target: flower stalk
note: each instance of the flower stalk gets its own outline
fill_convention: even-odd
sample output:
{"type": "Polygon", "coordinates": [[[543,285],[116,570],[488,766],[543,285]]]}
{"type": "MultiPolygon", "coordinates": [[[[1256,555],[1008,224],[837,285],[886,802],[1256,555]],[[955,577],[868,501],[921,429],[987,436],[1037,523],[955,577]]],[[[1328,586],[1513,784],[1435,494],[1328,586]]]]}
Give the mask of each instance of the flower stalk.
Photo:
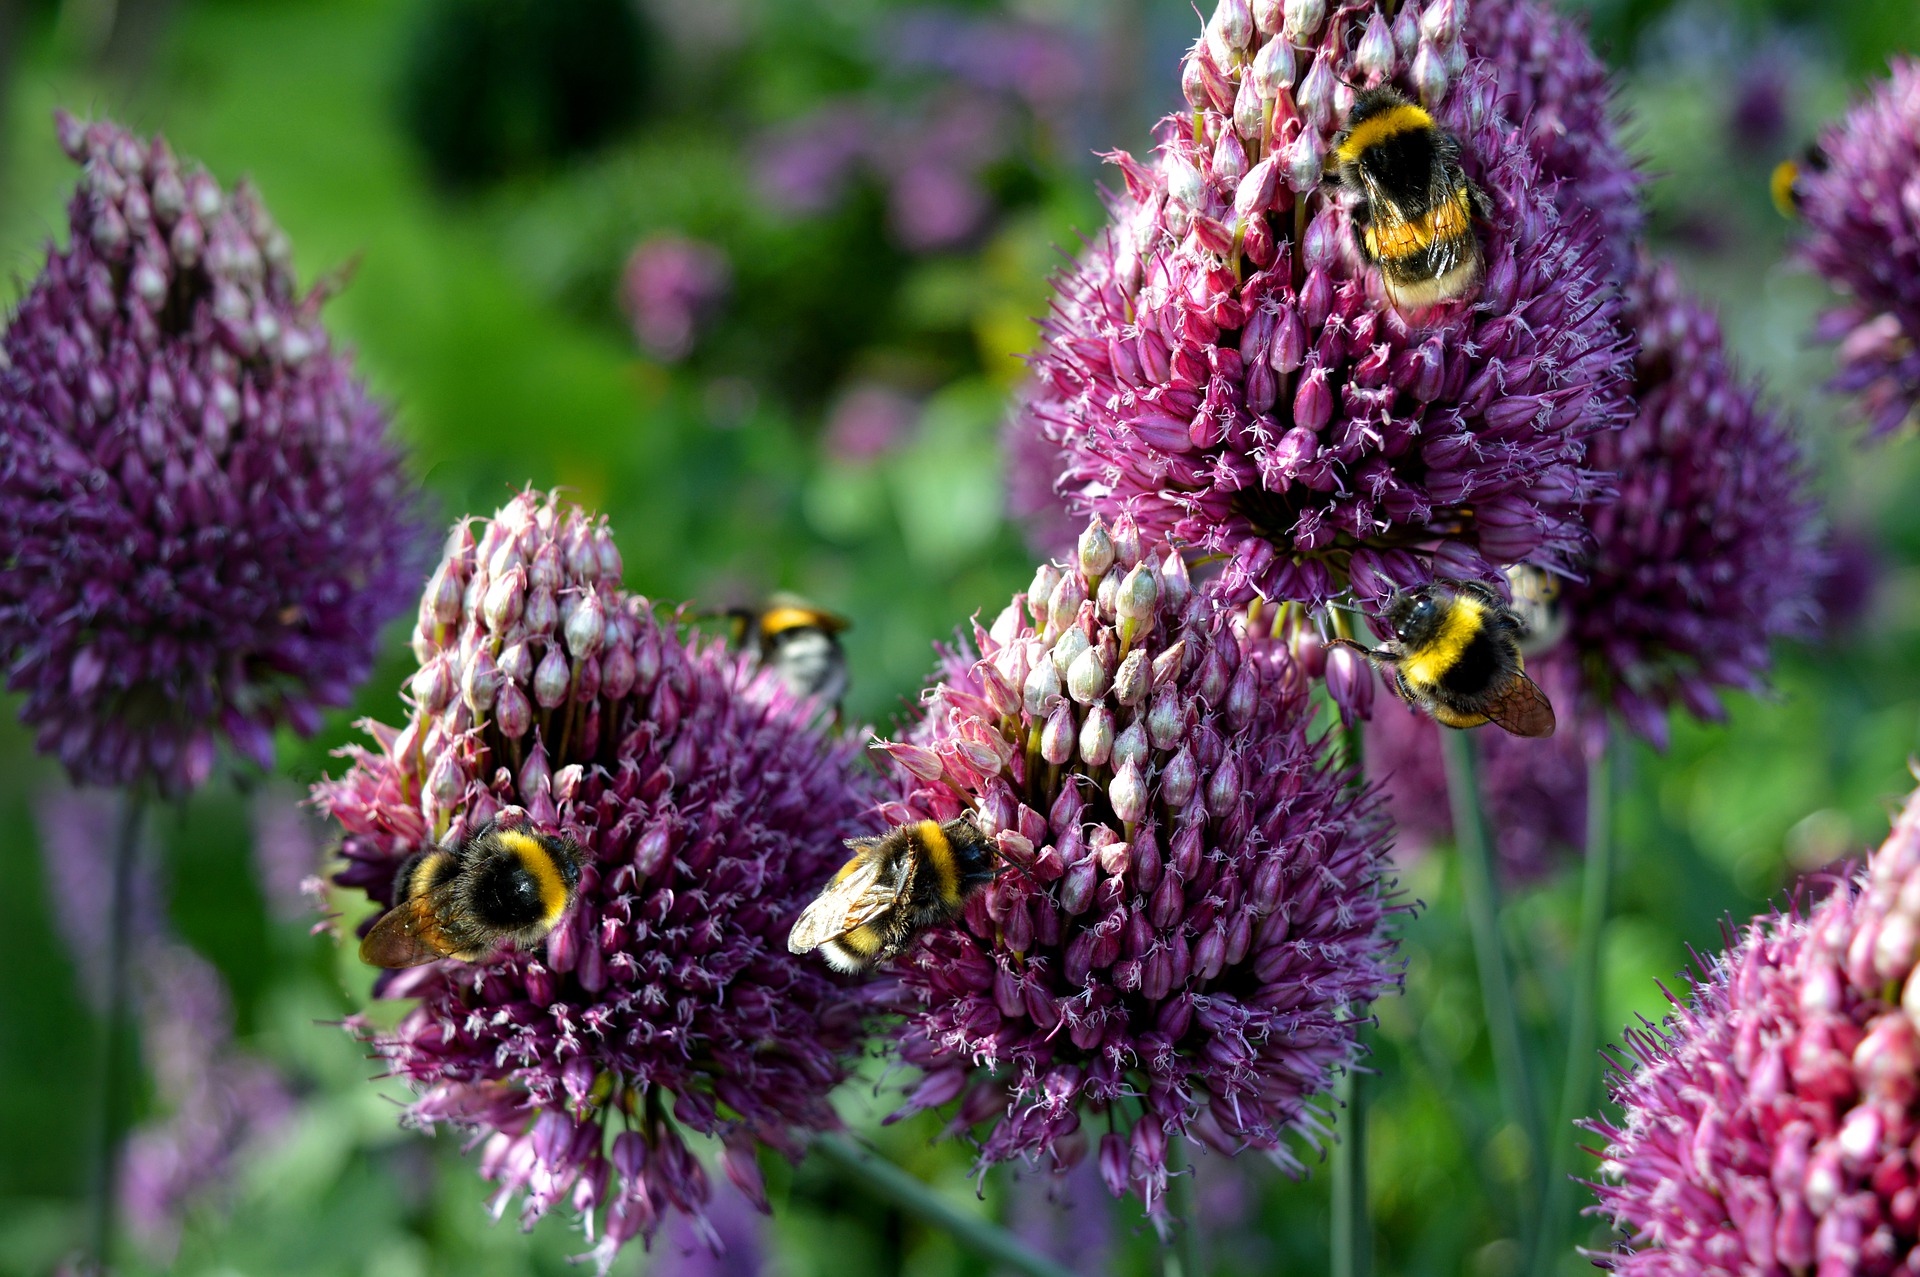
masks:
{"type": "Polygon", "coordinates": [[[1542,1271],[1563,1244],[1574,1185],[1572,1174],[1576,1147],[1572,1124],[1594,1109],[1595,1065],[1598,1052],[1598,1003],[1602,941],[1609,912],[1614,853],[1612,830],[1612,794],[1616,751],[1605,737],[1587,751],[1587,847],[1583,878],[1579,937],[1573,969],[1567,1057],[1558,1119],[1553,1131],[1545,1209],[1537,1239],[1535,1271],[1542,1271]]]}
{"type": "Polygon", "coordinates": [[[1543,1140],[1539,1116],[1532,1093],[1504,943],[1499,930],[1498,901],[1489,840],[1479,799],[1477,766],[1471,738],[1463,731],[1442,732],[1442,745],[1466,912],[1479,972],[1488,1033],[1505,1112],[1524,1134],[1528,1159],[1527,1175],[1532,1187],[1531,1202],[1523,1202],[1522,1219],[1534,1218],[1539,1198],[1543,1140]]]}
{"type": "Polygon", "coordinates": [[[1074,1277],[1071,1270],[1030,1248],[1005,1229],[956,1208],[942,1196],[907,1173],[837,1135],[818,1135],[810,1145],[812,1153],[872,1193],[927,1225],[949,1234],[955,1241],[981,1257],[1032,1277],[1074,1277]]]}
{"type": "Polygon", "coordinates": [[[126,1123],[124,1097],[127,1086],[127,1058],[131,1051],[130,953],[133,939],[134,883],[139,847],[139,835],[147,804],[145,786],[135,785],[128,790],[110,864],[110,909],[106,939],[104,1021],[99,1086],[98,1119],[91,1200],[89,1204],[89,1253],[104,1272],[109,1262],[116,1225],[121,1147],[126,1123]]]}

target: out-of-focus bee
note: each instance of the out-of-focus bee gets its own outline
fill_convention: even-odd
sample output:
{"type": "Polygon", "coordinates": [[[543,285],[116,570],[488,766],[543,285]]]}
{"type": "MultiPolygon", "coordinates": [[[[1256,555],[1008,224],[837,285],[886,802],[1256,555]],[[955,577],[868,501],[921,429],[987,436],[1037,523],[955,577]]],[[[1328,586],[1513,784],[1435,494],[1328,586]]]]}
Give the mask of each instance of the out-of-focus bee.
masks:
{"type": "Polygon", "coordinates": [[[1525,673],[1517,640],[1523,623],[1493,589],[1478,582],[1442,581],[1393,594],[1384,612],[1395,639],[1369,650],[1343,638],[1331,642],[1355,650],[1376,666],[1392,671],[1390,683],[1401,697],[1447,727],[1468,728],[1491,721],[1512,734],[1527,737],[1549,737],[1555,730],[1555,714],[1545,694],[1525,673]]]}
{"type": "Polygon", "coordinates": [[[1817,142],[1808,145],[1798,156],[1781,161],[1770,174],[1769,190],[1775,207],[1783,217],[1796,221],[1801,216],[1804,193],[1803,181],[1808,175],[1824,173],[1829,165],[1829,159],[1817,142]]]}
{"type": "Polygon", "coordinates": [[[433,846],[407,859],[396,874],[395,905],[377,921],[360,944],[360,958],[369,964],[387,968],[409,967],[444,958],[471,962],[483,958],[504,943],[526,949],[542,940],[573,905],[585,857],[577,844],[565,838],[500,827],[489,823],[456,846],[433,846]]]}
{"type": "Polygon", "coordinates": [[[863,971],[902,952],[921,930],[951,921],[962,912],[969,897],[993,878],[995,847],[966,816],[943,823],[927,820],[899,826],[879,837],[846,840],[855,853],[795,923],[789,938],[789,949],[796,954],[819,949],[833,967],[848,972],[863,971]]]}
{"type": "Polygon", "coordinates": [[[1464,175],[1458,140],[1437,125],[1428,112],[1397,91],[1385,86],[1360,91],[1325,166],[1323,184],[1359,197],[1348,207],[1360,256],[1378,268],[1389,302],[1400,311],[1419,311],[1461,298],[1478,286],[1483,270],[1483,254],[1472,223],[1475,216],[1487,216],[1486,198],[1464,175]]]}
{"type": "Polygon", "coordinates": [[[1511,609],[1523,625],[1522,631],[1516,638],[1522,656],[1537,655],[1554,647],[1567,632],[1569,619],[1564,602],[1564,587],[1560,578],[1540,568],[1526,564],[1516,564],[1506,570],[1512,597],[1511,609]]]}
{"type": "Polygon", "coordinates": [[[734,643],[754,653],[763,664],[774,668],[794,695],[819,698],[820,703],[838,708],[849,686],[847,663],[838,635],[850,627],[850,622],[788,593],[775,593],[761,609],[735,608],[726,613],[734,628],[734,643]]]}

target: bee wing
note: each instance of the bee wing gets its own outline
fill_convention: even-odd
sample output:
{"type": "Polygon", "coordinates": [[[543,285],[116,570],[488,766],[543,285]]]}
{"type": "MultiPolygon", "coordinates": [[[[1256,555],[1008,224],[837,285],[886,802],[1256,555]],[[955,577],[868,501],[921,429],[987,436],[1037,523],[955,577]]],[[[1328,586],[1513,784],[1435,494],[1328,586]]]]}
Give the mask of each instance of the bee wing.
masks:
{"type": "Polygon", "coordinates": [[[361,942],[359,956],[364,963],[384,968],[411,967],[451,956],[455,947],[447,937],[439,921],[442,906],[450,896],[450,884],[404,901],[381,916],[361,942]]]}
{"type": "Polygon", "coordinates": [[[859,855],[853,858],[800,916],[789,935],[789,950],[803,954],[868,922],[883,913],[910,890],[913,870],[910,860],[904,868],[904,882],[895,883],[883,877],[884,862],[875,856],[859,855]]]}
{"type": "Polygon", "coordinates": [[[1549,737],[1554,734],[1556,723],[1554,711],[1544,692],[1524,673],[1516,672],[1499,694],[1482,709],[1488,719],[1514,735],[1525,737],[1549,737]]]}

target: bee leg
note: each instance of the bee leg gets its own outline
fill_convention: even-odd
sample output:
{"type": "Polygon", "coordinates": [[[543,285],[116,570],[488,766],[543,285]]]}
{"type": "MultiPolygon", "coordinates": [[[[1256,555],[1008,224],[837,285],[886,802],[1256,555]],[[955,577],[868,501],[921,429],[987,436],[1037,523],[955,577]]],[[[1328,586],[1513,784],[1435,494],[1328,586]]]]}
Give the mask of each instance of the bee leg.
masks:
{"type": "Polygon", "coordinates": [[[1369,264],[1377,264],[1379,259],[1369,246],[1366,233],[1371,223],[1371,211],[1369,206],[1363,201],[1349,207],[1350,227],[1355,248],[1361,260],[1369,264]]]}
{"type": "Polygon", "coordinates": [[[1493,221],[1494,213],[1491,201],[1483,189],[1470,181],[1467,184],[1467,197],[1473,214],[1482,221],[1493,221]]]}

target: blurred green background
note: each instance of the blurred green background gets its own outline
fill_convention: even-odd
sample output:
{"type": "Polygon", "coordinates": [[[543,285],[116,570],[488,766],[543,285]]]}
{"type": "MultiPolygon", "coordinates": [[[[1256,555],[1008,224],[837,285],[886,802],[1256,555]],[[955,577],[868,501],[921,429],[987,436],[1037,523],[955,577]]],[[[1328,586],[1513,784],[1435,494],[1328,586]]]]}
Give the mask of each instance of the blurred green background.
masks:
{"type": "MultiPolygon", "coordinates": [[[[1007,518],[997,433],[1053,269],[1101,219],[1095,149],[1143,147],[1197,22],[1185,0],[1024,0],[933,8],[864,0],[77,0],[0,6],[0,302],[26,288],[60,227],[72,170],[53,142],[52,108],[111,114],[203,161],[225,182],[249,174],[293,239],[302,276],[351,271],[328,316],[394,414],[438,519],[491,510],[520,484],[563,485],[613,518],[631,589],[715,608],[790,588],[851,618],[852,716],[884,726],[919,687],[932,641],[1026,583],[1031,553],[1007,518]],[[635,296],[628,255],[648,241],[661,268],[635,296]]],[[[1911,0],[1595,1],[1584,9],[1651,170],[1655,240],[1722,309],[1733,346],[1804,428],[1832,513],[1873,580],[1866,603],[1817,645],[1783,653],[1777,698],[1738,701],[1727,727],[1681,727],[1669,753],[1634,752],[1619,817],[1625,870],[1605,947],[1606,1023],[1663,1014],[1660,991],[1727,923],[1787,899],[1792,882],[1879,839],[1920,737],[1920,507],[1910,440],[1864,453],[1842,410],[1819,392],[1829,358],[1804,337],[1826,292],[1782,257],[1791,230],[1769,207],[1764,179],[1897,50],[1920,48],[1920,15],[1911,0]]],[[[246,1150],[229,1185],[200,1199],[177,1237],[130,1241],[125,1271],[267,1274],[558,1274],[585,1243],[558,1217],[525,1235],[488,1217],[485,1190],[455,1141],[400,1132],[393,1093],[334,1020],[364,1005],[369,976],[263,880],[252,851],[260,813],[284,813],[362,713],[394,721],[407,657],[398,629],[354,713],[336,714],[318,741],[283,741],[280,772],[300,788],[236,776],[158,822],[172,929],[220,970],[232,993],[238,1047],[277,1066],[299,1099],[291,1119],[246,1150]]],[[[1406,887],[1429,907],[1406,927],[1407,995],[1380,1005],[1368,1148],[1380,1273],[1497,1275],[1518,1271],[1520,1139],[1501,1123],[1450,857],[1407,865],[1406,887]]],[[[64,783],[8,715],[0,718],[0,811],[19,834],[0,843],[0,1273],[49,1272],[79,1237],[97,1028],[50,910],[33,804],[64,783]]],[[[775,1219],[724,1268],[695,1268],[672,1240],[622,1257],[619,1271],[979,1274],[985,1265],[814,1167],[770,1166],[775,1219]]],[[[879,1061],[843,1094],[847,1116],[915,1174],[1100,1272],[1155,1272],[1156,1250],[1135,1209],[1088,1198],[1056,1225],[1000,1172],[975,1197],[967,1148],[935,1142],[931,1118],[877,1131],[893,1086],[879,1061]]],[[[1202,1163],[1200,1205],[1219,1274],[1325,1271],[1325,1177],[1297,1184],[1251,1157],[1202,1163]]],[[[1579,875],[1573,861],[1512,897],[1505,918],[1543,1080],[1558,1063],[1579,875]]]]}

